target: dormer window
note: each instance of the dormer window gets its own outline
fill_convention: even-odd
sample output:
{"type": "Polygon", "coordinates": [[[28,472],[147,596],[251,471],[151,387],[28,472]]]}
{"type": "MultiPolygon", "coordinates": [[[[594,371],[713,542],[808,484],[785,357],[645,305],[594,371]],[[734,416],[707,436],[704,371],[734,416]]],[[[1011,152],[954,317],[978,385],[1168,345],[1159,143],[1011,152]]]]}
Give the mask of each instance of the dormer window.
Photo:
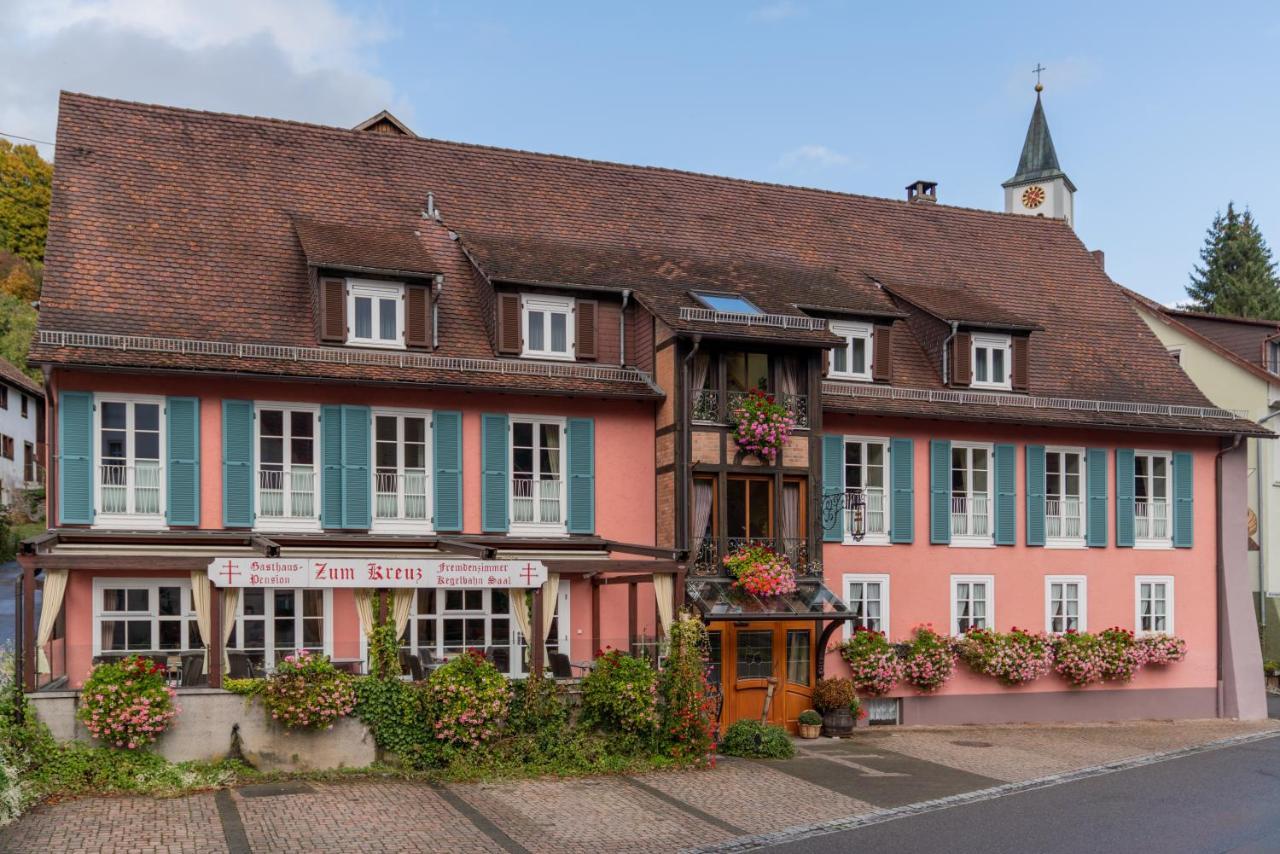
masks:
{"type": "Polygon", "coordinates": [[[526,294],[522,296],[523,356],[531,357],[570,360],[574,358],[574,327],[573,318],[575,303],[574,298],[526,294]]]}
{"type": "Polygon", "coordinates": [[[972,336],[972,386],[976,388],[986,388],[1008,390],[1012,388],[1011,377],[1012,351],[1011,337],[1007,335],[976,334],[972,336]]]}
{"type": "Polygon", "coordinates": [[[404,286],[399,283],[349,279],[347,283],[347,308],[348,330],[347,343],[364,346],[399,348],[405,348],[404,329],[404,286]]]}
{"type": "Polygon", "coordinates": [[[831,322],[831,332],[844,340],[843,344],[832,349],[830,359],[830,376],[838,378],[868,381],[872,380],[872,364],[873,354],[872,343],[874,326],[868,323],[846,322],[831,322]]]}
{"type": "Polygon", "coordinates": [[[746,298],[732,294],[693,291],[692,296],[707,308],[717,312],[736,314],[745,314],[756,315],[763,314],[761,310],[746,298]]]}

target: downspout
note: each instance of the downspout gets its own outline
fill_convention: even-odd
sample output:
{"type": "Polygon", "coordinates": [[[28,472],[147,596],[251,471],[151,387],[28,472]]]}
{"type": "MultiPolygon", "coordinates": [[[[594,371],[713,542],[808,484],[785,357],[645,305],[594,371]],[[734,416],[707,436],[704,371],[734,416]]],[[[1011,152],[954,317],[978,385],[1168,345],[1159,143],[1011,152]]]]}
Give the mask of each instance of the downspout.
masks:
{"type": "Polygon", "coordinates": [[[950,387],[952,383],[949,368],[949,353],[952,342],[958,333],[958,321],[950,321],[950,333],[944,341],[942,347],[942,372],[944,385],[950,387]]]}
{"type": "Polygon", "coordinates": [[[689,549],[688,534],[689,486],[692,480],[687,469],[692,453],[690,424],[691,420],[689,380],[691,363],[700,350],[701,336],[696,334],[692,339],[692,348],[683,361],[680,394],[680,399],[677,409],[679,419],[678,425],[681,435],[679,447],[682,458],[677,466],[680,497],[679,505],[680,511],[677,521],[678,525],[679,543],[678,548],[685,550],[689,549]]]}
{"type": "Polygon", "coordinates": [[[45,482],[46,504],[46,528],[56,528],[60,510],[58,505],[59,491],[57,487],[57,464],[59,449],[57,445],[57,419],[59,415],[57,408],[57,395],[52,368],[46,364],[42,370],[44,377],[45,401],[45,482]]]}
{"type": "MultiPolygon", "coordinates": [[[[1255,478],[1258,514],[1259,568],[1258,572],[1259,594],[1259,625],[1260,635],[1267,625],[1267,617],[1266,602],[1268,593],[1267,588],[1267,554],[1268,542],[1264,529],[1267,516],[1264,505],[1265,491],[1263,485],[1263,473],[1262,452],[1264,444],[1260,439],[1254,439],[1257,445],[1255,478]]],[[[1273,418],[1280,416],[1280,409],[1257,420],[1260,425],[1273,418]]]]}
{"type": "Polygon", "coordinates": [[[620,315],[619,338],[619,365],[622,366],[626,365],[625,337],[626,321],[626,310],[628,306],[631,294],[631,289],[624,289],[622,292],[622,302],[620,315]]]}
{"type": "Polygon", "coordinates": [[[1223,714],[1224,698],[1223,665],[1222,661],[1224,632],[1224,608],[1226,587],[1223,527],[1224,520],[1222,490],[1222,459],[1225,454],[1235,450],[1240,446],[1242,439],[1241,434],[1234,434],[1231,446],[1220,449],[1215,456],[1216,552],[1217,595],[1216,670],[1216,717],[1221,718],[1223,714]]]}

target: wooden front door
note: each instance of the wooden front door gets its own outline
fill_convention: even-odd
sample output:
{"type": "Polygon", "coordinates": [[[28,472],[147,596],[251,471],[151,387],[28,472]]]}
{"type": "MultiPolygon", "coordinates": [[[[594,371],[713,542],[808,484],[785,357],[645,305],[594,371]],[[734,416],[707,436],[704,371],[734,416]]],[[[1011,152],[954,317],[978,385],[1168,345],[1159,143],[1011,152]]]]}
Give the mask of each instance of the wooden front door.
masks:
{"type": "Polygon", "coordinates": [[[711,635],[712,681],[718,679],[724,698],[720,731],[739,719],[760,720],[768,692],[770,678],[776,680],[767,720],[794,732],[800,712],[811,707],[812,688],[815,676],[815,659],[813,653],[814,625],[810,622],[755,622],[736,624],[729,622],[713,622],[708,627],[711,635]]]}

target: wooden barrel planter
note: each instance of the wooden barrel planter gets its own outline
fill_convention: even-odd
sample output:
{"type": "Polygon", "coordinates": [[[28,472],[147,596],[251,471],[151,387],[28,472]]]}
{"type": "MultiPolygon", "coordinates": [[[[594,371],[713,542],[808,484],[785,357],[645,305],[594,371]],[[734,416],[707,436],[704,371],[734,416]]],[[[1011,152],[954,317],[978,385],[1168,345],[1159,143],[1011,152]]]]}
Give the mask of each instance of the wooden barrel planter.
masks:
{"type": "Polygon", "coordinates": [[[855,725],[855,721],[851,711],[847,706],[823,713],[822,733],[829,737],[842,737],[852,735],[855,725]]]}

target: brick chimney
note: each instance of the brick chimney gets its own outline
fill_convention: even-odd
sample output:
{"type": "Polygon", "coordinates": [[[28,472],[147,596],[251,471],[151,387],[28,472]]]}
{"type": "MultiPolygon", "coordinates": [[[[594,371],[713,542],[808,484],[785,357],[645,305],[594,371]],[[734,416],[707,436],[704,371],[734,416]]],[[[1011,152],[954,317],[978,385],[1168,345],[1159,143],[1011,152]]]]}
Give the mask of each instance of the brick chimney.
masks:
{"type": "Polygon", "coordinates": [[[936,203],[937,199],[937,182],[922,180],[918,180],[906,186],[907,194],[907,201],[911,203],[936,203]]]}

